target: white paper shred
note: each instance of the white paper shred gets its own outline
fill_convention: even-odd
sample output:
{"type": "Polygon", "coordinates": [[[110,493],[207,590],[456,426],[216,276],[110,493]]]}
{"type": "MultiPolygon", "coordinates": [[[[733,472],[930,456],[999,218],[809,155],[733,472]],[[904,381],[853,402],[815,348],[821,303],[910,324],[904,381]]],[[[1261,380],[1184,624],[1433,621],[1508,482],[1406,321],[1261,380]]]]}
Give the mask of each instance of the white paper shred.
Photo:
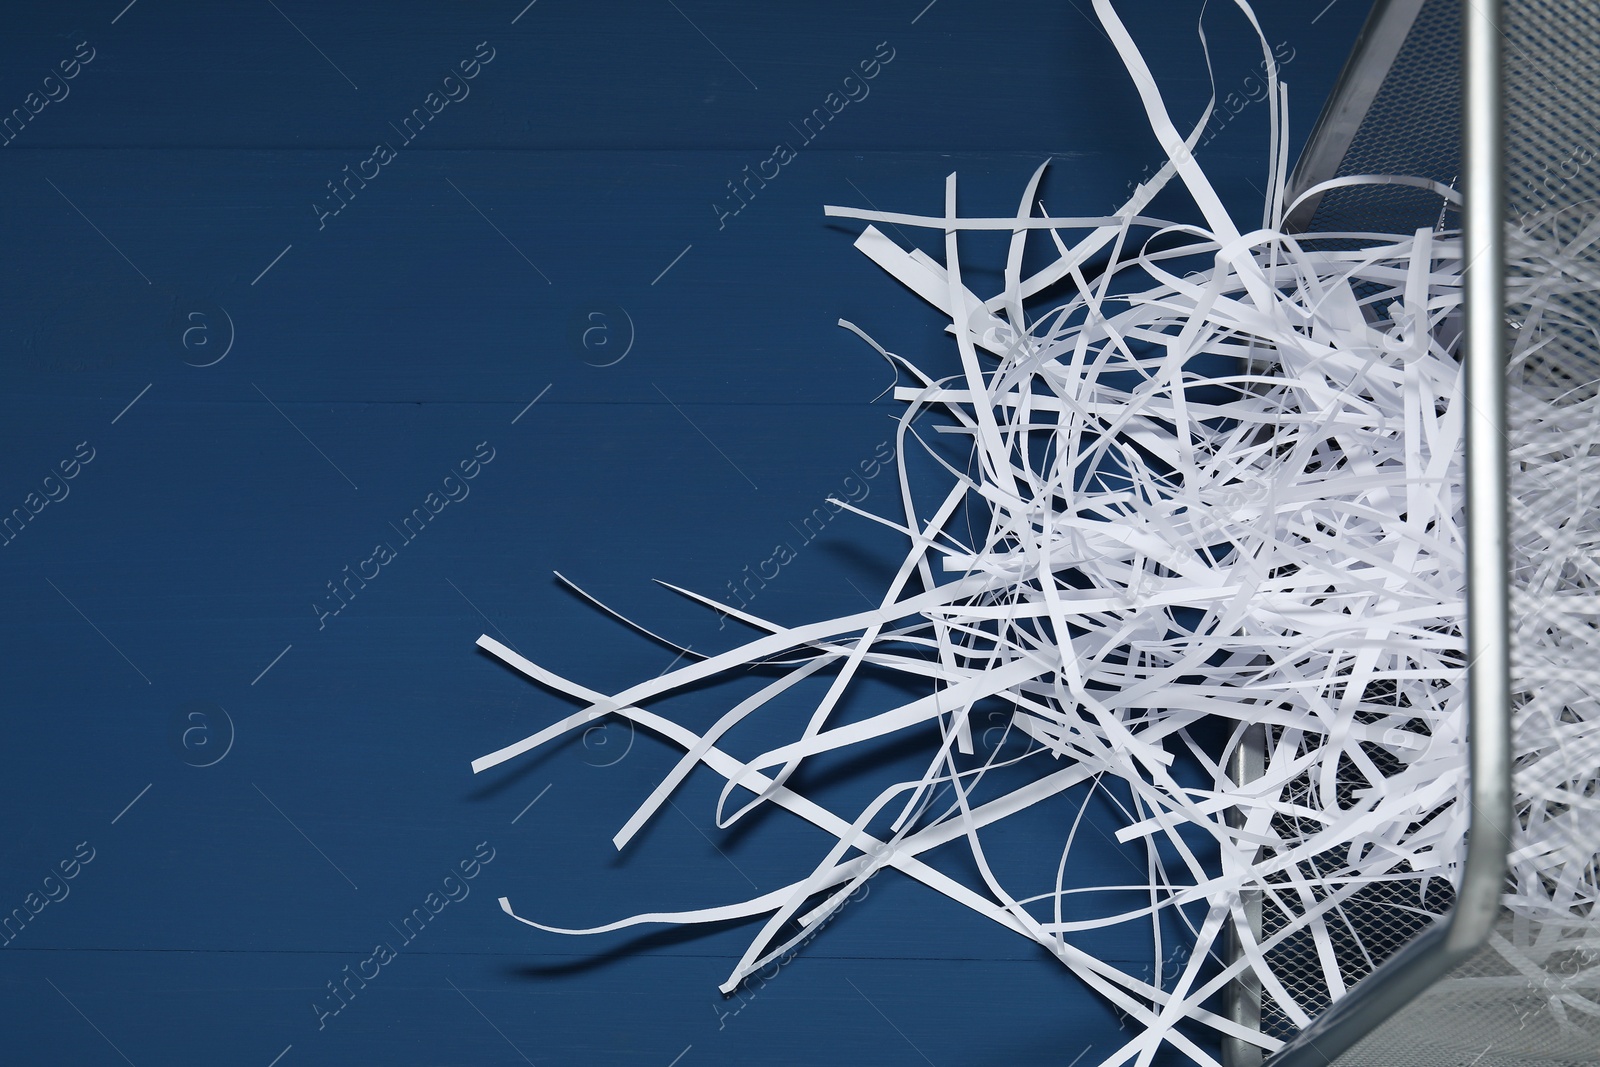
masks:
{"type": "MultiPolygon", "coordinates": [[[[835,838],[790,884],[742,901],[677,912],[646,911],[581,931],[507,912],[537,929],[594,934],[642,924],[765,920],[721,988],[725,992],[808,939],[866,879],[889,868],[1043,946],[1133,1025],[1101,1064],[1146,1063],[1167,1043],[1197,1064],[1216,1065],[1196,1029],[1279,1045],[1223,1017],[1219,992],[1247,970],[1293,1024],[1321,1009],[1274,970],[1269,954],[1292,938],[1309,939],[1332,998],[1345,991],[1336,949],[1353,935],[1345,905],[1374,882],[1404,882],[1419,902],[1455,878],[1464,843],[1462,444],[1459,233],[1432,229],[1343,241],[1285,234],[1284,90],[1263,37],[1272,137],[1262,224],[1240,228],[1192,155],[1211,111],[1182,133],[1109,0],[1095,0],[1101,25],[1124,61],[1169,162],[1110,217],[1050,219],[1036,201],[1041,165],[1012,217],[961,218],[952,174],[940,217],[829,207],[828,215],[867,222],[856,247],[949,319],[961,372],[935,380],[843,321],[916,383],[898,388],[900,514],[859,516],[901,531],[908,549],[873,610],[790,627],[687,590],[675,590],[752,628],[752,640],[613,693],[568,680],[485,635],[479,645],[580,708],[543,730],[472,763],[481,772],[608,715],[622,717],[685,751],[613,840],[622,849],[690,774],[708,771],[726,781],[714,819],[723,828],[772,803],[835,838]],[[988,828],[1090,785],[1122,813],[1114,837],[1145,852],[1142,879],[1105,869],[1102,888],[1069,885],[1084,832],[1072,821],[1026,883],[997,875],[983,849],[988,828]],[[930,759],[920,777],[890,782],[862,809],[833,811],[790,785],[805,761],[896,733],[926,739],[930,759]],[[654,699],[761,664],[782,672],[701,732],[648,710],[654,699]],[[787,694],[820,692],[808,722],[788,743],[758,754],[734,743],[740,723],[787,694]],[[904,456],[930,426],[971,440],[971,463],[934,486],[911,483],[904,456]],[[973,229],[1011,233],[1001,292],[980,296],[966,282],[957,235],[973,229]],[[844,721],[836,710],[864,667],[900,673],[925,696],[844,721]],[[1150,958],[1138,966],[1097,959],[1085,934],[1109,928],[1140,930],[1150,958]],[[973,714],[999,698],[1026,745],[976,748],[973,714]],[[1265,769],[1254,781],[1232,781],[1227,757],[1253,725],[1266,726],[1265,769]],[[966,844],[983,882],[970,886],[923,857],[951,841],[966,844]],[[1185,224],[1145,216],[1154,195],[1176,182],[1199,211],[1185,224]],[[878,225],[944,233],[943,261],[897,245],[878,225]],[[1257,937],[1243,901],[1272,901],[1288,924],[1257,937]],[[1055,285],[1071,296],[1030,318],[1023,302],[1055,285]],[[1022,250],[1048,239],[1054,259],[1024,275],[1022,250]],[[1171,953],[1175,922],[1189,951],[1171,953]]],[[[1518,699],[1520,829],[1507,902],[1534,920],[1585,915],[1596,894],[1595,833],[1600,753],[1588,652],[1595,622],[1596,510],[1571,507],[1573,477],[1600,493],[1600,403],[1593,391],[1559,404],[1514,376],[1515,456],[1525,470],[1515,523],[1540,535],[1517,544],[1520,676],[1541,681],[1518,699]]],[[[1522,359],[1560,300],[1529,282],[1522,359]]],[[[1573,250],[1528,238],[1515,255],[1573,264],[1573,250]]],[[[1594,279],[1557,272],[1563,285],[1594,288],[1594,279]]],[[[1550,955],[1525,937],[1513,952],[1550,955]]]]}
{"type": "Polygon", "coordinates": [[[1511,468],[1513,744],[1517,821],[1514,825],[1506,903],[1513,919],[1490,939],[1507,972],[1527,980],[1518,1032],[1533,1034],[1541,1054],[1592,1057],[1600,1046],[1600,699],[1600,506],[1600,368],[1595,361],[1600,313],[1600,274],[1593,266],[1600,214],[1591,204],[1543,212],[1508,230],[1507,292],[1512,338],[1508,399],[1511,468]]]}

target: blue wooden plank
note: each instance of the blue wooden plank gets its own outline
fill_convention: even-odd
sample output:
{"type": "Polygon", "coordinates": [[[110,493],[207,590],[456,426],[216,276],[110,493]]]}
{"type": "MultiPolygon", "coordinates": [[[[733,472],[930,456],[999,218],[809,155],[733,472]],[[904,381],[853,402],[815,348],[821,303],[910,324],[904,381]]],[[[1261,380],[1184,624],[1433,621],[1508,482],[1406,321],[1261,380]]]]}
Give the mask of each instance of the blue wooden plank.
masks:
{"type": "MultiPolygon", "coordinates": [[[[1045,198],[1060,213],[1107,210],[1157,154],[1110,48],[1074,6],[786,4],[459,5],[160,4],[64,3],[8,16],[0,109],[24,108],[0,152],[7,258],[0,265],[0,510],[47,499],[0,551],[5,742],[0,759],[0,908],[28,911],[0,953],[9,1063],[579,1062],[592,1064],[1033,1062],[1114,1045],[1122,1022],[1039,950],[913,884],[883,876],[779,974],[729,1000],[715,991],[756,927],[572,941],[512,924],[494,897],[556,922],[601,923],[645,900],[671,908],[732,899],[803,874],[827,839],[780,814],[728,835],[710,828],[714,783],[696,777],[623,857],[608,841],[673,757],[660,741],[613,726],[475,779],[468,761],[544,725],[567,708],[472,648],[485,631],[600,689],[659,673],[674,654],[604,619],[551,580],[553,569],[697,651],[729,647],[732,629],[649,584],[660,577],[794,621],[851,610],[880,589],[900,548],[885,532],[847,518],[806,525],[826,497],[860,486],[869,507],[889,498],[888,475],[858,478],[891,433],[887,367],[833,323],[845,316],[930,367],[952,363],[934,315],[849,247],[855,230],[822,218],[825,202],[936,212],[945,173],[960,172],[964,209],[1009,213],[1034,166],[1055,156],[1045,198]],[[397,127],[484,40],[494,58],[407,143],[397,127]],[[811,136],[795,128],[834,91],[860,94],[811,136]],[[776,178],[744,186],[782,140],[798,149],[776,178]],[[743,584],[782,544],[795,551],[777,579],[743,584]],[[346,584],[382,543],[393,553],[372,579],[346,584]],[[394,159],[362,167],[379,140],[397,145],[394,159]],[[462,880],[480,845],[494,858],[462,880]]],[[[1365,11],[1349,0],[1322,13],[1295,3],[1260,4],[1269,39],[1286,44],[1296,127],[1306,129],[1365,11]]],[[[1137,33],[1187,114],[1208,91],[1188,0],[1138,18],[1137,33]]],[[[1220,125],[1207,161],[1230,205],[1259,203],[1263,112],[1253,104],[1220,125]]],[[[1051,868],[1066,810],[996,832],[997,863],[1051,868]]],[[[1216,4],[1207,17],[1220,93],[1236,93],[1255,64],[1236,13],[1216,4]]],[[[663,705],[697,723],[724,707],[737,685],[663,705]]],[[[1138,938],[1105,934],[1093,949],[1136,968],[1138,938]]],[[[846,802],[876,782],[845,776],[815,785],[846,802]]],[[[1128,861],[1103,838],[1085,846],[1107,872],[1128,861]]],[[[876,775],[911,766],[909,753],[886,748],[876,775]]],[[[755,726],[747,743],[783,736],[786,722],[755,726]]]]}

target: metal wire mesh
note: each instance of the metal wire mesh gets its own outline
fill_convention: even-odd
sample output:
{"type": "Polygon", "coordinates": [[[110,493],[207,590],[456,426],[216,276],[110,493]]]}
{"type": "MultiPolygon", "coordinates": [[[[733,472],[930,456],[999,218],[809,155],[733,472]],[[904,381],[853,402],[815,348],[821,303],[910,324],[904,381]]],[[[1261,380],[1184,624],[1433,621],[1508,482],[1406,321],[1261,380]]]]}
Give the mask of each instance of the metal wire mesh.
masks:
{"type": "MultiPolygon", "coordinates": [[[[1600,953],[1579,948],[1563,950],[1529,971],[1529,959],[1520,953],[1503,954],[1501,947],[1514,943],[1516,919],[1507,915],[1488,947],[1424,992],[1399,1013],[1336,1061],[1339,1067],[1590,1067],[1600,1060],[1600,1026],[1593,1017],[1563,1005],[1600,998],[1600,972],[1593,966],[1600,953]]],[[[1593,929],[1582,923],[1563,933],[1581,940],[1585,931],[1592,939],[1593,929]]]]}
{"type": "MultiPolygon", "coordinates": [[[[1552,428],[1575,456],[1600,456],[1600,207],[1600,86],[1589,72],[1600,57],[1600,11],[1571,0],[1506,0],[1505,136],[1511,456],[1519,459],[1511,478],[1513,635],[1518,814],[1504,920],[1487,947],[1337,1061],[1350,1067],[1560,1067],[1600,1063],[1600,790],[1600,736],[1590,731],[1576,751],[1540,745],[1540,730],[1600,718],[1600,536],[1593,536],[1600,484],[1536,473],[1530,451],[1545,447],[1552,428]]],[[[1457,0],[1428,0],[1389,69],[1370,73],[1383,79],[1335,174],[1409,174],[1455,185],[1460,165],[1460,7],[1457,0]]],[[[1338,896],[1340,922],[1329,926],[1339,983],[1348,989],[1454,905],[1449,885],[1409,878],[1359,888],[1324,881],[1340,864],[1319,859],[1300,873],[1327,887],[1311,903],[1338,896]]],[[[1329,191],[1318,204],[1308,232],[1403,233],[1427,226],[1455,229],[1458,220],[1430,192],[1383,185],[1329,191]]],[[[1302,933],[1279,944],[1267,958],[1297,1012],[1265,995],[1260,1006],[1261,1029],[1274,1037],[1292,1038],[1298,1012],[1317,1017],[1336,999],[1314,942],[1302,933]]],[[[1260,904],[1261,936],[1268,938],[1293,924],[1308,902],[1268,888],[1260,904]]],[[[1340,796],[1367,785],[1353,767],[1342,769],[1340,796]]]]}
{"type": "MultiPolygon", "coordinates": [[[[1450,186],[1456,182],[1460,168],[1459,70],[1460,66],[1460,0],[1427,0],[1334,176],[1397,175],[1425,177],[1450,186]]],[[[1453,228],[1459,224],[1452,211],[1442,218],[1441,198],[1426,190],[1395,186],[1357,186],[1330,190],[1321,198],[1308,230],[1315,233],[1345,232],[1408,233],[1420,227],[1440,224],[1453,228]]]]}
{"type": "MultiPolygon", "coordinates": [[[[1327,926],[1341,980],[1346,988],[1367,977],[1374,968],[1454,905],[1454,891],[1449,882],[1437,878],[1422,880],[1408,876],[1404,868],[1396,871],[1394,880],[1358,886],[1342,886],[1329,878],[1348,868],[1347,857],[1332,849],[1299,872],[1314,883],[1313,899],[1320,903],[1331,894],[1343,897],[1336,920],[1327,926]]],[[[1269,965],[1302,1012],[1315,1018],[1330,1006],[1332,997],[1310,927],[1302,927],[1267,954],[1269,965]]],[[[1268,939],[1290,925],[1307,910],[1298,899],[1286,892],[1266,895],[1261,904],[1261,936],[1268,939]]],[[[1262,996],[1261,1025],[1263,1033],[1286,1040],[1299,1029],[1287,1008],[1269,994],[1262,996]]],[[[1340,767],[1338,794],[1341,808],[1349,806],[1358,790],[1368,786],[1360,772],[1346,761],[1340,767]]],[[[1283,798],[1310,809],[1315,805],[1314,785],[1308,774],[1292,783],[1283,798]]],[[[1399,770],[1399,761],[1376,745],[1362,746],[1383,776],[1399,770]]],[[[1315,831],[1315,826],[1293,826],[1291,817],[1277,816],[1275,830],[1287,840],[1315,831]]],[[[1287,884],[1291,878],[1287,872],[1268,883],[1287,884]]]]}
{"type": "MultiPolygon", "coordinates": [[[[1600,456],[1600,81],[1600,8],[1583,0],[1506,0],[1503,9],[1509,414],[1513,714],[1517,808],[1506,909],[1487,945],[1338,1059],[1339,1067],[1575,1067],[1600,1063],[1600,790],[1596,783],[1600,735],[1590,730],[1575,749],[1541,743],[1551,731],[1600,719],[1600,537],[1592,536],[1600,494],[1592,479],[1554,477],[1534,461],[1554,430],[1568,456],[1600,456]]],[[[1338,173],[1416,174],[1453,184],[1459,164],[1459,0],[1432,0],[1424,6],[1338,173]]],[[[1341,974],[1350,984],[1451,906],[1448,891],[1420,895],[1415,882],[1366,887],[1347,902],[1345,934],[1334,944],[1341,974]]],[[[1413,189],[1333,190],[1318,207],[1311,231],[1407,232],[1439,218],[1438,199],[1413,189]]],[[[1314,947],[1290,941],[1269,959],[1303,1009],[1315,1016],[1330,1000],[1314,947]]],[[[1296,1029],[1278,1004],[1263,1003],[1263,1030],[1285,1038],[1296,1029]]],[[[1262,910],[1265,934],[1286,924],[1289,912],[1281,899],[1267,899],[1262,910]]]]}
{"type": "MultiPolygon", "coordinates": [[[[1507,6],[1505,157],[1507,188],[1513,220],[1512,258],[1531,243],[1550,241],[1570,247],[1596,218],[1596,201],[1600,196],[1600,86],[1596,85],[1594,68],[1600,61],[1600,9],[1581,0],[1519,0],[1507,6]]],[[[1542,292],[1556,304],[1540,324],[1541,351],[1515,365],[1519,386],[1553,402],[1569,403],[1590,394],[1600,373],[1600,349],[1593,331],[1600,322],[1600,268],[1593,253],[1581,252],[1575,266],[1579,276],[1542,292]]],[[[1522,328],[1527,307],[1510,308],[1513,328],[1522,328]]]]}

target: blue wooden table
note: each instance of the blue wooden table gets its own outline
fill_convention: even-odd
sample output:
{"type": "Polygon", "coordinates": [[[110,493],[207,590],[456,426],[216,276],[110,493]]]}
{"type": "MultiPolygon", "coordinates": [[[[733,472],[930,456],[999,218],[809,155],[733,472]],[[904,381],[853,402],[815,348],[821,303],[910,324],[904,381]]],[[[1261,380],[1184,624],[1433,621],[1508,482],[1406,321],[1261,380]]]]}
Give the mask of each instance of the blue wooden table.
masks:
{"type": "MultiPolygon", "coordinates": [[[[727,648],[744,635],[650,582],[659,577],[791,623],[847,612],[880,594],[903,546],[862,519],[816,517],[830,493],[888,508],[893,473],[866,474],[893,434],[888,366],[834,323],[844,317],[932,370],[956,365],[937,316],[850,247],[858,226],[824,220],[824,203],[938,213],[945,174],[959,172],[964,211],[1010,214],[1032,169],[1052,157],[1043,199],[1063,215],[1107,211],[1161,158],[1116,56],[1081,3],[734,3],[724,0],[348,4],[71,0],[11,6],[0,43],[0,210],[5,238],[0,335],[0,586],[4,591],[0,772],[0,1062],[22,1064],[890,1064],[1068,1063],[1119,1044],[1121,1020],[1041,950],[901,877],[880,876],[777,976],[726,998],[716,991],[757,926],[637,931],[583,940],[536,932],[502,915],[496,897],[558,926],[737,900],[802,876],[831,840],[778,812],[720,832],[710,813],[720,781],[696,775],[625,854],[609,839],[677,755],[663,741],[612,723],[478,777],[468,762],[540,728],[571,708],[473,648],[484,632],[586,684],[610,692],[667,669],[675,653],[610,621],[553,580],[558,570],[619,610],[701,652],[727,648]]],[[[1214,1],[1205,19],[1222,111],[1201,158],[1242,217],[1260,216],[1266,113],[1246,88],[1261,55],[1236,9],[1214,1]]],[[[1259,15],[1284,59],[1298,145],[1334,79],[1367,5],[1263,1],[1259,15]]],[[[1209,92],[1194,0],[1122,5],[1180,117],[1193,122],[1209,92]]],[[[1052,877],[1063,824],[1049,817],[995,832],[993,854],[1020,880],[1052,877]]],[[[807,783],[844,807],[919,757],[891,746],[865,764],[825,768],[807,783]]],[[[728,692],[705,689],[657,707],[700,725],[728,706],[728,692]]],[[[972,241],[975,286],[999,288],[998,244],[972,241]]],[[[1136,968],[1149,946],[1106,935],[1093,950],[1136,968]]],[[[1104,878],[1129,860],[1106,840],[1104,878]]],[[[938,234],[893,234],[937,254],[938,234]]]]}

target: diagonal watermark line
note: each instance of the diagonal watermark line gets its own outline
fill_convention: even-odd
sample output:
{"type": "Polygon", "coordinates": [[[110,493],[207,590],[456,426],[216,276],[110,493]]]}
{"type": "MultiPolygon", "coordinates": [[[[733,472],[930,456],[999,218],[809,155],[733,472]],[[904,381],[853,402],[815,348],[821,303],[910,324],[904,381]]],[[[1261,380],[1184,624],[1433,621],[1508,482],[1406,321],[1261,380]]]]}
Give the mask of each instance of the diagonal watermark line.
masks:
{"type": "Polygon", "coordinates": [[[919,19],[939,1],[937,0],[931,0],[911,21],[911,25],[915,25],[919,19]]]}
{"type": "Polygon", "coordinates": [[[759,92],[759,86],[722,51],[700,28],[672,0],[667,1],[718,53],[726,61],[755,89],[759,92]]]}
{"type": "Polygon", "coordinates": [[[1101,25],[1098,19],[1092,17],[1087,13],[1073,0],[1068,0],[1069,4],[1103,37],[1108,43],[1112,43],[1109,36],[1101,25]]]}
{"type": "Polygon", "coordinates": [[[759,492],[759,487],[749,477],[692,419],[653,382],[653,386],[696,431],[711,444],[714,449],[748,482],[759,492]]]}
{"type": "MultiPolygon", "coordinates": [[[[875,210],[880,210],[874,202],[850,179],[846,178],[847,183],[851,185],[869,206],[875,210]]],[[[915,243],[910,240],[904,232],[897,225],[890,223],[891,226],[905,243],[909,247],[915,247],[915,243]]]]}
{"type": "Polygon", "coordinates": [[[532,806],[537,803],[554,783],[550,783],[531,801],[524,808],[512,821],[513,826],[532,806]]]}
{"type": "Polygon", "coordinates": [[[1311,21],[1312,26],[1334,6],[1338,3],[1338,0],[1331,0],[1311,21]]]}
{"type": "Polygon", "coordinates": [[[153,684],[147,676],[94,623],[55,584],[46,575],[45,579],[60,596],[111,646],[148,684],[153,684]]]}
{"type": "Polygon", "coordinates": [[[666,1066],[668,1067],[676,1067],[676,1064],[693,1048],[692,1043],[676,1056],[673,1061],[666,1066]]]}
{"type": "Polygon", "coordinates": [[[539,0],[531,0],[511,21],[511,25],[515,25],[518,20],[530,10],[539,0]]]}
{"type": "Polygon", "coordinates": [[[131,401],[122,410],[110,423],[114,426],[119,419],[140,400],[144,394],[154,385],[150,383],[131,401]]]}
{"type": "Polygon", "coordinates": [[[759,887],[743,870],[736,862],[732,860],[716,842],[709,837],[700,826],[691,819],[669,797],[668,802],[717,852],[759,893],[759,887]]]}
{"type": "Polygon", "coordinates": [[[110,21],[113,25],[133,6],[139,1],[137,0],[132,0],[110,21]]]}
{"type": "Polygon", "coordinates": [[[656,277],[649,285],[654,286],[683,257],[693,247],[691,242],[686,248],[675,257],[656,277]]]}
{"type": "Polygon", "coordinates": [[[292,648],[292,642],[272,660],[252,681],[249,685],[253,686],[292,648]]]}
{"type": "Polygon", "coordinates": [[[1076,1067],[1076,1065],[1083,1057],[1089,1051],[1094,1047],[1090,1043],[1067,1067],[1076,1067]]]}
{"type": "Polygon", "coordinates": [[[153,786],[153,782],[142,789],[139,794],[124,807],[111,821],[112,826],[135,805],[149,790],[153,786]]]}
{"type": "Polygon", "coordinates": [[[898,1026],[847,977],[846,980],[867,1003],[896,1030],[921,1057],[933,1067],[932,1062],[898,1026]]]}
{"type": "Polygon", "coordinates": [[[267,266],[256,277],[250,284],[253,286],[275,265],[292,247],[292,243],[290,243],[267,266]]]}
{"type": "Polygon", "coordinates": [[[359,491],[359,487],[302,431],[269,397],[252,382],[252,386],[305,440],[355,489],[359,491]]]}
{"type": "Polygon", "coordinates": [[[47,176],[46,180],[52,187],[97,232],[130,266],[146,280],[147,284],[154,283],[122,251],[91,219],[57,186],[47,176]]]}
{"type": "Polygon", "coordinates": [[[446,980],[457,993],[487,1022],[526,1063],[533,1067],[533,1063],[500,1029],[492,1020],[478,1008],[476,1004],[447,977],[446,980]]]}
{"type": "Polygon", "coordinates": [[[553,284],[540,268],[529,259],[515,243],[469,198],[446,176],[447,183],[495,230],[518,255],[522,258],[549,284],[553,284]]]}
{"type": "Polygon", "coordinates": [[[137,1067],[108,1036],[63,992],[47,976],[46,980],[57,993],[107,1042],[130,1067],[137,1067]]]}
{"type": "Polygon", "coordinates": [[[308,836],[288,817],[286,813],[261,790],[259,786],[252,782],[251,784],[256,790],[314,849],[351,885],[353,889],[358,891],[358,887],[308,836]]]}
{"type": "Polygon", "coordinates": [[[360,88],[332,61],[322,49],[291,20],[273,0],[266,0],[316,51],[358,92],[360,88]]]}
{"type": "Polygon", "coordinates": [[[881,606],[878,602],[873,601],[852,582],[847,577],[845,580],[857,594],[872,607],[875,609],[881,606]]]}
{"type": "Polygon", "coordinates": [[[657,675],[658,678],[663,676],[670,672],[683,657],[692,653],[692,646],[686,646],[678,652],[677,656],[657,675]]]}
{"type": "Polygon", "coordinates": [[[500,629],[469,597],[452,581],[446,577],[447,582],[462,597],[485,622],[499,634],[505,644],[520,654],[519,650],[500,629]]]}
{"type": "Polygon", "coordinates": [[[538,402],[553,385],[553,382],[548,384],[539,394],[524,407],[512,421],[513,426],[532,406],[538,402]]]}
{"type": "Polygon", "coordinates": [[[290,1044],[272,1061],[266,1067],[276,1067],[276,1065],[293,1046],[290,1044]]]}

